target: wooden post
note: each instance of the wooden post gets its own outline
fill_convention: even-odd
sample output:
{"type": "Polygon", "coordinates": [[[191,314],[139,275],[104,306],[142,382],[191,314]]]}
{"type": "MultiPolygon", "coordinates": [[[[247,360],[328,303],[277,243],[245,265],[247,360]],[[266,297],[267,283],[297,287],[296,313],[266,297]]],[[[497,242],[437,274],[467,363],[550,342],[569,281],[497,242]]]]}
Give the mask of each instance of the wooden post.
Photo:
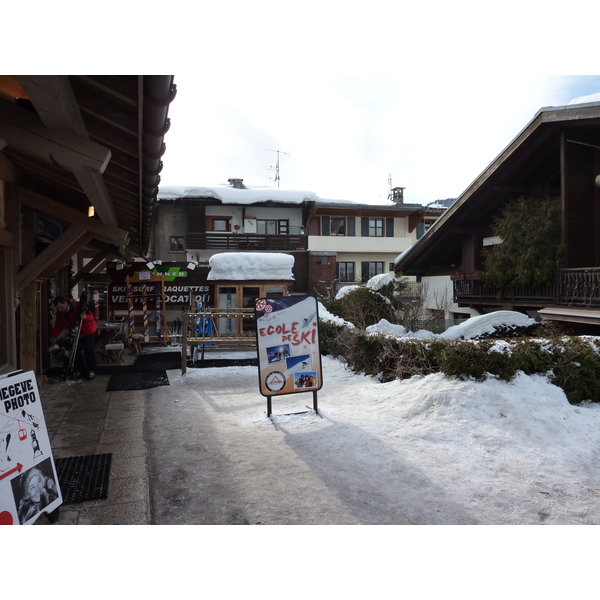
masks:
{"type": "Polygon", "coordinates": [[[182,375],[186,373],[187,363],[187,335],[189,318],[188,313],[183,312],[182,337],[181,362],[182,375]]]}
{"type": "Polygon", "coordinates": [[[36,309],[37,291],[37,285],[35,279],[24,287],[20,293],[20,361],[19,368],[25,371],[32,371],[36,372],[36,365],[37,343],[36,321],[37,313],[36,309]]]}

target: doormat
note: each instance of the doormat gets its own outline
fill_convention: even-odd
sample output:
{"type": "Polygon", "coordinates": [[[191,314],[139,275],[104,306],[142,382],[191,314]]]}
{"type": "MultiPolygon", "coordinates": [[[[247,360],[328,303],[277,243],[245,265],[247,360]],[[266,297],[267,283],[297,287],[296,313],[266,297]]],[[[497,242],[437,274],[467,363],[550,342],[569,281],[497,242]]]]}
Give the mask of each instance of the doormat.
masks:
{"type": "Polygon", "coordinates": [[[142,390],[162,386],[170,385],[166,371],[158,369],[152,370],[144,370],[137,371],[126,371],[114,373],[110,376],[106,390],[107,392],[112,391],[125,391],[142,390]]]}
{"type": "Polygon", "coordinates": [[[217,368],[221,367],[244,366],[258,366],[258,358],[236,359],[205,359],[203,360],[200,359],[193,364],[193,367],[198,368],[217,368]]]}
{"type": "Polygon", "coordinates": [[[112,454],[93,455],[55,459],[55,464],[60,487],[64,503],[75,503],[108,498],[108,493],[112,454]]]}
{"type": "Polygon", "coordinates": [[[181,352],[158,352],[154,353],[142,354],[137,357],[134,366],[138,369],[159,369],[168,370],[181,369],[181,352]]]}

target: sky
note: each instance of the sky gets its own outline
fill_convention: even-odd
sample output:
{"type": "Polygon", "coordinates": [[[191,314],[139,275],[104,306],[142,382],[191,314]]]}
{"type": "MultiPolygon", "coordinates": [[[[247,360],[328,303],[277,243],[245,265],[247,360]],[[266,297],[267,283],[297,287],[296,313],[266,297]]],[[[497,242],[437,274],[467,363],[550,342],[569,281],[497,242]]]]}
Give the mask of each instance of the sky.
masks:
{"type": "Polygon", "coordinates": [[[348,69],[326,78],[320,73],[311,73],[310,79],[320,80],[315,87],[293,73],[260,82],[259,72],[239,73],[239,77],[227,76],[227,69],[217,73],[207,91],[204,80],[183,74],[174,76],[179,91],[170,108],[171,128],[164,139],[167,147],[161,179],[163,185],[201,185],[226,184],[229,178],[243,178],[245,185],[312,191],[322,198],[352,200],[371,204],[386,203],[390,185],[405,187],[405,202],[423,204],[446,198],[456,198],[530,121],[541,107],[567,104],[575,98],[600,91],[600,76],[576,77],[518,75],[513,73],[473,78],[472,74],[441,73],[375,74],[348,69]],[[279,156],[279,179],[276,183],[276,163],[279,156]],[[189,138],[204,142],[190,145],[189,138]],[[198,111],[199,97],[203,110],[198,111]]]}
{"type": "MultiPolygon", "coordinates": [[[[174,73],[178,94],[168,110],[172,125],[165,137],[166,149],[161,176],[163,185],[204,186],[227,183],[228,178],[242,178],[247,185],[310,191],[325,199],[351,200],[373,204],[386,202],[390,185],[405,188],[405,202],[423,204],[460,195],[543,107],[566,104],[574,98],[600,92],[600,78],[597,67],[597,29],[587,0],[572,0],[568,10],[554,10],[538,0],[506,0],[499,9],[470,0],[402,4],[381,0],[355,5],[328,0],[283,3],[270,0],[190,3],[172,0],[167,11],[150,2],[139,12],[137,4],[106,0],[101,11],[65,0],[61,14],[42,4],[35,19],[28,19],[26,45],[18,27],[5,32],[5,43],[20,48],[10,56],[12,72],[111,73],[174,73]],[[75,26],[87,13],[86,28],[75,26]],[[279,181],[275,169],[279,152],[279,181]]],[[[27,9],[15,4],[7,8],[6,20],[22,18],[27,9]]]]}
{"type": "Polygon", "coordinates": [[[295,10],[265,1],[227,11],[212,7],[198,35],[197,61],[191,70],[189,60],[174,63],[178,94],[169,111],[172,126],[164,139],[167,147],[161,176],[163,185],[201,185],[226,184],[229,178],[242,178],[247,185],[312,191],[322,198],[352,200],[371,204],[386,203],[390,185],[405,187],[405,202],[423,204],[460,195],[544,106],[565,105],[574,98],[600,92],[600,74],[593,62],[595,31],[578,16],[538,9],[535,2],[503,3],[503,10],[481,15],[481,5],[465,1],[453,3],[433,2],[410,8],[377,1],[353,8],[330,2],[295,5],[295,10]],[[279,182],[275,177],[279,150],[279,182]]]}

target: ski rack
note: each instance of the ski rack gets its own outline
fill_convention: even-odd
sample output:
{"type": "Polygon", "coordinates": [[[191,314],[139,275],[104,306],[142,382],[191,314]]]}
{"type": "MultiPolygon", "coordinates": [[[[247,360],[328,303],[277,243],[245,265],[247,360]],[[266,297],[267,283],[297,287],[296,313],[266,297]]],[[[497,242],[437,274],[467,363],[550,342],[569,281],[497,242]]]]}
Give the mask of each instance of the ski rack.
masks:
{"type": "Polygon", "coordinates": [[[134,302],[136,298],[141,298],[143,303],[142,310],[143,324],[145,339],[139,343],[168,343],[170,335],[167,324],[165,285],[164,276],[155,274],[149,271],[143,271],[133,276],[126,276],[126,289],[129,318],[129,322],[126,332],[128,337],[135,333],[135,318],[140,313],[134,309],[134,302]],[[154,312],[156,316],[156,335],[150,336],[148,332],[148,312],[154,312]],[[144,292],[140,289],[134,293],[134,285],[140,288],[145,284],[154,284],[154,292],[144,292]]]}
{"type": "Polygon", "coordinates": [[[247,346],[251,348],[256,348],[256,331],[231,333],[221,331],[219,319],[241,319],[248,318],[255,319],[255,313],[254,308],[233,308],[227,309],[209,308],[202,312],[189,312],[183,313],[182,334],[182,347],[181,360],[182,374],[186,374],[188,346],[201,346],[201,359],[204,359],[204,346],[215,346],[223,348],[239,349],[240,346],[247,346]],[[211,328],[197,327],[200,319],[210,320],[211,328]],[[193,336],[188,330],[196,332],[193,336]]]}

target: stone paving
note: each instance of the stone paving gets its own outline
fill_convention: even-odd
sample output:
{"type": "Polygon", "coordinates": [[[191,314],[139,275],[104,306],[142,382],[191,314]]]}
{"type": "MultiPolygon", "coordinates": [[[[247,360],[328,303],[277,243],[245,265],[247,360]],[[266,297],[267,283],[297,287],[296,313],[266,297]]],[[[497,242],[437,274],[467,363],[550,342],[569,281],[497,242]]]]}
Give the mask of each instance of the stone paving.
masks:
{"type": "MultiPolygon", "coordinates": [[[[147,455],[143,429],[145,415],[144,390],[105,392],[110,375],[98,375],[93,381],[81,380],[61,382],[56,379],[42,384],[40,388],[41,399],[54,459],[86,455],[112,453],[112,460],[108,499],[75,504],[62,504],[56,525],[106,525],[111,524],[138,525],[151,524],[147,467],[147,455]]],[[[41,514],[35,524],[51,524],[46,516],[41,514]]]]}

